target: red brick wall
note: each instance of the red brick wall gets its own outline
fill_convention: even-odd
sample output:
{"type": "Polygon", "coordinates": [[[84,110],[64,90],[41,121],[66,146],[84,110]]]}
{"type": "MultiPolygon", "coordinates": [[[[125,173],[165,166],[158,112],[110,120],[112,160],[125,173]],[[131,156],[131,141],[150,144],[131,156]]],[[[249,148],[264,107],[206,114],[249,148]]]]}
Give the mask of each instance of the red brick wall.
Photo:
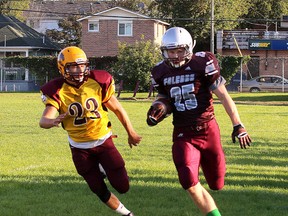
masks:
{"type": "Polygon", "coordinates": [[[99,20],[99,32],[88,32],[88,20],[82,20],[82,40],[81,44],[82,48],[86,53],[88,57],[97,56],[95,57],[104,56],[113,56],[117,55],[118,51],[118,41],[123,42],[130,43],[134,43],[137,39],[138,41],[141,39],[141,35],[144,35],[144,40],[150,40],[154,41],[154,22],[150,20],[133,20],[133,36],[118,36],[118,20],[99,20]]]}
{"type": "MultiPolygon", "coordinates": [[[[260,61],[259,62],[259,75],[277,75],[282,76],[282,61],[281,56],[283,59],[283,57],[287,58],[287,52],[288,51],[282,50],[277,50],[279,51],[271,50],[267,51],[263,50],[258,50],[254,52],[256,53],[252,53],[251,50],[241,50],[242,54],[245,55],[250,55],[251,58],[256,57],[258,57],[260,61]]],[[[222,55],[240,56],[239,55],[239,53],[237,49],[230,50],[226,49],[222,51],[222,55]]],[[[286,59],[284,63],[284,77],[288,79],[288,63],[287,59],[286,59]]],[[[243,65],[243,71],[246,73],[248,71],[246,65],[243,65]]]]}

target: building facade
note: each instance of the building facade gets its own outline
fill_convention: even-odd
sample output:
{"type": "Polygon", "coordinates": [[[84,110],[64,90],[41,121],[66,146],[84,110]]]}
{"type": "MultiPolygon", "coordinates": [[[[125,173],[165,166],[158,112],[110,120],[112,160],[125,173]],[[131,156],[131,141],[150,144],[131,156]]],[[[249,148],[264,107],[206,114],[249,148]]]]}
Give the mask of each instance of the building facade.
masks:
{"type": "Polygon", "coordinates": [[[159,20],[151,19],[148,17],[132,11],[119,7],[114,7],[89,16],[84,17],[78,20],[82,25],[82,29],[81,46],[89,57],[114,56],[118,55],[118,43],[124,43],[131,44],[141,40],[150,41],[155,44],[159,45],[161,43],[161,39],[169,24],[159,20]]]}
{"type": "Polygon", "coordinates": [[[243,71],[248,79],[256,77],[260,75],[278,75],[283,77],[288,78],[288,31],[283,30],[279,31],[268,31],[260,29],[261,30],[240,30],[228,31],[222,30],[217,32],[217,53],[224,55],[242,56],[249,55],[252,59],[245,65],[243,65],[243,71]]]}

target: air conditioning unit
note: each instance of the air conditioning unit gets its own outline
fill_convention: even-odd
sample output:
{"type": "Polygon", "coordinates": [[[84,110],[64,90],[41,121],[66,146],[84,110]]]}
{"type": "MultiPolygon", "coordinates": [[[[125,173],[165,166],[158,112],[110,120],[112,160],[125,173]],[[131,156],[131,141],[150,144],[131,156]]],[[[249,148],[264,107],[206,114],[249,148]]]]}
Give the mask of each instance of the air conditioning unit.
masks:
{"type": "Polygon", "coordinates": [[[288,15],[283,15],[281,19],[280,27],[284,28],[288,28],[288,15]]]}

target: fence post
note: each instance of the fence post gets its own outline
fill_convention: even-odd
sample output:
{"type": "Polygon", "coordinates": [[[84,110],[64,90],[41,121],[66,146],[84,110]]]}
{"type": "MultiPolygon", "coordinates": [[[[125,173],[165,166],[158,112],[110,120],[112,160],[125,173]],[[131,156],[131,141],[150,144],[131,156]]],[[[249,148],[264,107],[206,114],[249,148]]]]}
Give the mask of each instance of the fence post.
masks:
{"type": "Polygon", "coordinates": [[[123,88],[123,80],[121,80],[119,86],[117,97],[118,99],[120,95],[123,88]]]}
{"type": "Polygon", "coordinates": [[[140,81],[138,80],[135,87],[133,97],[135,97],[137,92],[139,88],[139,85],[140,81]]]}
{"type": "Polygon", "coordinates": [[[153,89],[154,91],[153,84],[151,84],[149,90],[148,98],[150,98],[153,91],[153,95],[154,97],[154,93],[153,89]]]}
{"type": "Polygon", "coordinates": [[[283,80],[282,87],[282,92],[285,92],[284,78],[286,77],[284,77],[285,73],[284,75],[285,67],[285,58],[282,58],[282,76],[283,80]]]}

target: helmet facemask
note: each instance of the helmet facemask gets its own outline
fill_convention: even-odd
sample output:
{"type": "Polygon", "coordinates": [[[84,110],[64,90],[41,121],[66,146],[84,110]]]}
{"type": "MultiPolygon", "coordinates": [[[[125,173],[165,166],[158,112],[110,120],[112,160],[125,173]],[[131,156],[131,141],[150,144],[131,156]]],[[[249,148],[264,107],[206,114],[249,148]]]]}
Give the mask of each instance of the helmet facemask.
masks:
{"type": "Polygon", "coordinates": [[[161,48],[162,54],[163,57],[165,61],[173,67],[175,68],[179,68],[186,64],[190,61],[192,54],[189,50],[189,48],[187,45],[186,47],[182,46],[178,46],[177,48],[173,48],[171,49],[164,47],[161,48]],[[168,52],[168,50],[177,49],[178,49],[184,48],[184,55],[178,56],[174,58],[169,57],[168,52]]]}
{"type": "Polygon", "coordinates": [[[83,82],[85,77],[89,75],[89,66],[87,62],[85,63],[78,63],[72,62],[74,63],[67,63],[64,68],[65,71],[64,76],[65,79],[72,82],[76,84],[81,83],[83,82]]]}

